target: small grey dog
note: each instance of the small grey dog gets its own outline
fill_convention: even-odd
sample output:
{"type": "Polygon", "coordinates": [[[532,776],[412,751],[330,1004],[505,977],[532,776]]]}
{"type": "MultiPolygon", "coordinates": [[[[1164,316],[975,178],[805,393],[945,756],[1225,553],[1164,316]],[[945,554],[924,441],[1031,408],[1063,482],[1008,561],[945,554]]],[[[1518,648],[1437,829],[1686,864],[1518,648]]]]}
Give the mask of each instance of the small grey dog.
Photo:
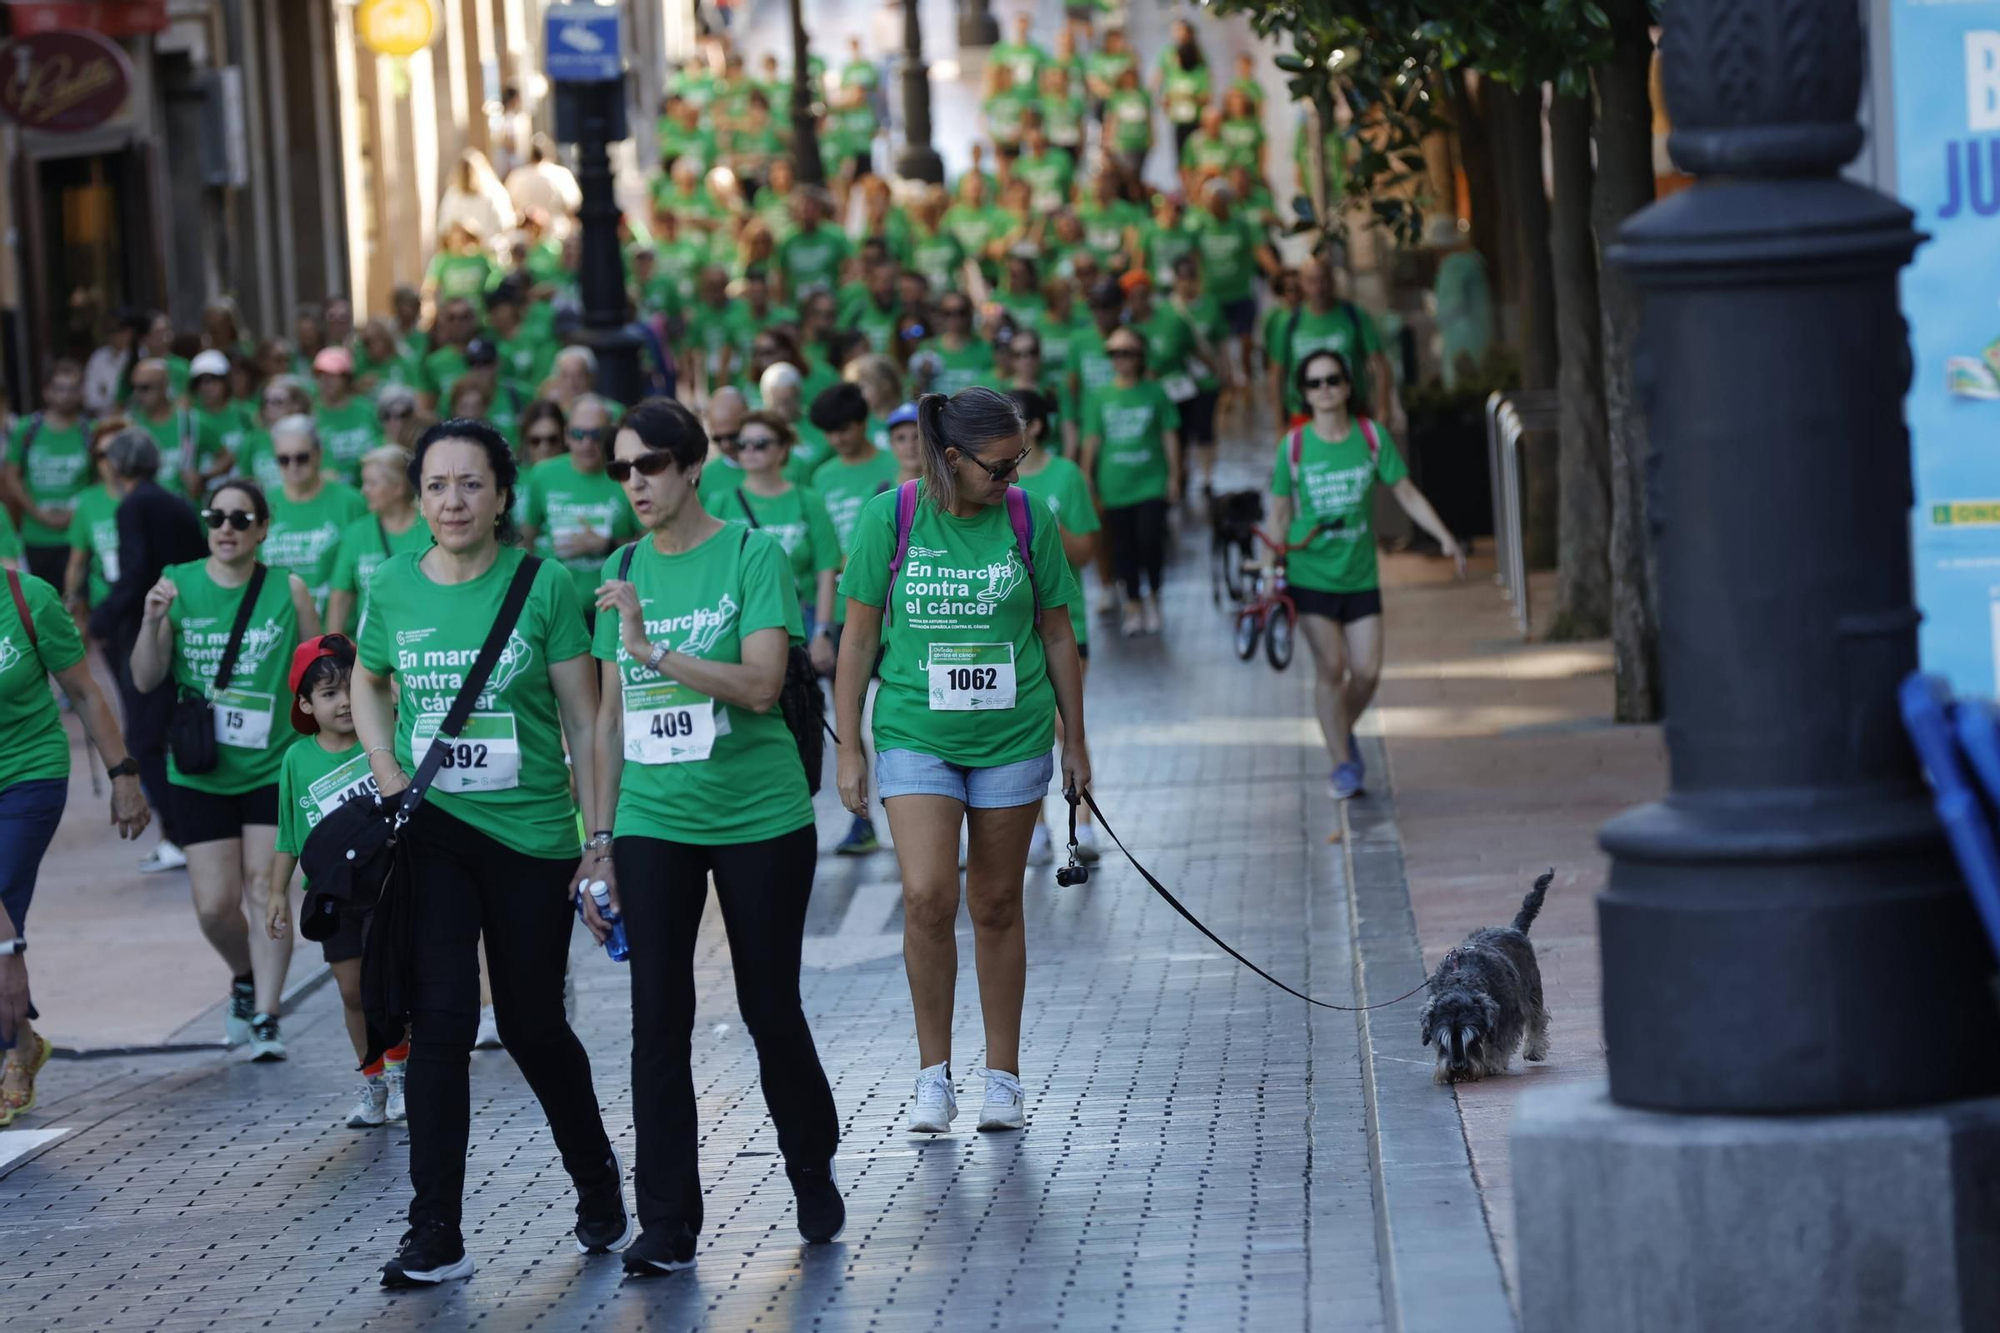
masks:
{"type": "Polygon", "coordinates": [[[1548,1055],[1548,1018],[1537,957],[1526,933],[1541,910],[1553,871],[1538,877],[1509,928],[1480,928],[1447,953],[1428,982],[1429,993],[1420,1015],[1423,1045],[1435,1047],[1434,1082],[1474,1081],[1504,1072],[1518,1047],[1527,1061],[1540,1062],[1548,1055]]]}

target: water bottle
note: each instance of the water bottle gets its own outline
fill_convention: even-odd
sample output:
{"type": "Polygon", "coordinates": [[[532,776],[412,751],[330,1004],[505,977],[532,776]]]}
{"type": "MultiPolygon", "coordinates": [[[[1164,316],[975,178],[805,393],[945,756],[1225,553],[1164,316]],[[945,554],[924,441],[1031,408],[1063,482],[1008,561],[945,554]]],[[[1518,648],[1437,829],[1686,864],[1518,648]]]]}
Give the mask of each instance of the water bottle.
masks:
{"type": "MultiPolygon", "coordinates": [[[[629,948],[621,916],[612,908],[608,885],[604,880],[589,882],[585,887],[597,910],[599,917],[609,928],[609,934],[604,943],[607,955],[614,962],[627,962],[629,957],[629,948]]],[[[582,915],[581,898],[578,902],[578,914],[582,915]]]]}

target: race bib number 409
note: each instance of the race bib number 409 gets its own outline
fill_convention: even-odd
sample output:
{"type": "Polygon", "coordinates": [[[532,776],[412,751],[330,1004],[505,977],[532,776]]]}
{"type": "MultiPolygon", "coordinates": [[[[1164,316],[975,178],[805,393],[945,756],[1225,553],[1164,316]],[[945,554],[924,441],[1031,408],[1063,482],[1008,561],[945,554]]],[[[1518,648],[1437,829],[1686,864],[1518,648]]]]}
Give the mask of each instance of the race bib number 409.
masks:
{"type": "Polygon", "coordinates": [[[710,757],[717,735],[714,700],[675,682],[661,681],[623,687],[625,759],[647,765],[704,761],[710,757]]]}
{"type": "Polygon", "coordinates": [[[929,674],[930,708],[934,711],[981,711],[1013,709],[1016,704],[1016,677],[1013,644],[963,644],[933,643],[930,648],[929,674]]]}
{"type": "MultiPolygon", "coordinates": [[[[472,713],[458,738],[450,743],[433,783],[438,790],[451,793],[493,792],[519,787],[520,754],[514,714],[504,712],[472,713]]],[[[414,760],[420,764],[442,722],[442,714],[419,715],[414,727],[411,747],[414,760]]]]}

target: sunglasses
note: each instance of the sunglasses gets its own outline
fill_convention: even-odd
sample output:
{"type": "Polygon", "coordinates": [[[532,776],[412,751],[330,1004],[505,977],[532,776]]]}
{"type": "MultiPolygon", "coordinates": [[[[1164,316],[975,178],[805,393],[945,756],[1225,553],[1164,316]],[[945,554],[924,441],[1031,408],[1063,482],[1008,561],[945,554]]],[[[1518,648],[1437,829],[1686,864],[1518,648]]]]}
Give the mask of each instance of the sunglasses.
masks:
{"type": "Polygon", "coordinates": [[[1138,358],[1142,355],[1141,350],[1134,348],[1115,348],[1108,350],[1108,356],[1115,359],[1138,358]]]}
{"type": "Polygon", "coordinates": [[[605,428],[584,428],[570,427],[568,433],[571,440],[581,442],[602,440],[607,432],[605,428]]]}
{"type": "Polygon", "coordinates": [[[1346,377],[1339,375],[1322,377],[1308,378],[1303,381],[1303,388],[1308,391],[1327,388],[1341,387],[1347,383],[1346,377]]]}
{"type": "Polygon", "coordinates": [[[560,447],[563,438],[561,432],[533,432],[525,436],[525,443],[531,446],[560,447]]]}
{"type": "Polygon", "coordinates": [[[149,381],[141,382],[135,381],[132,385],[134,392],[142,393],[165,390],[167,386],[164,381],[149,381]]]}
{"type": "Polygon", "coordinates": [[[719,446],[732,446],[737,444],[740,438],[739,433],[714,433],[710,437],[713,442],[719,446]]]}
{"type": "Polygon", "coordinates": [[[675,463],[672,454],[662,450],[649,452],[633,460],[611,460],[606,463],[605,472],[610,479],[621,485],[627,482],[635,472],[647,477],[658,476],[675,463]]]}
{"type": "Polygon", "coordinates": [[[961,456],[974,463],[995,482],[1003,481],[1014,475],[1032,451],[1032,445],[1023,449],[1018,455],[997,467],[990,466],[974,455],[961,451],[961,456]]]}
{"type": "Polygon", "coordinates": [[[278,454],[274,456],[276,463],[281,467],[302,466],[312,461],[310,452],[294,454],[278,454]]]}
{"type": "Polygon", "coordinates": [[[409,418],[414,415],[414,409],[408,407],[384,408],[378,415],[387,420],[400,420],[409,418]]]}
{"type": "Polygon", "coordinates": [[[212,508],[202,511],[202,516],[209,530],[219,530],[226,524],[239,532],[246,532],[256,521],[253,514],[238,510],[225,511],[212,508]]]}
{"type": "Polygon", "coordinates": [[[739,436],[739,452],[761,451],[766,449],[778,447],[778,440],[772,436],[739,436]]]}

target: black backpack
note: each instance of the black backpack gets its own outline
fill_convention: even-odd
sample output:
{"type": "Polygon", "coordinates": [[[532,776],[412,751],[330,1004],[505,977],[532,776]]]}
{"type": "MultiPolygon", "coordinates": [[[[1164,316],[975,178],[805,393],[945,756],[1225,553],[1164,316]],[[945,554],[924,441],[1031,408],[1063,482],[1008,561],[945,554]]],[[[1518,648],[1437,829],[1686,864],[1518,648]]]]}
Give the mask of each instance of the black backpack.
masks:
{"type": "MultiPolygon", "coordinates": [[[[779,700],[780,711],[797,747],[804,770],[810,795],[817,796],[821,788],[825,738],[833,734],[825,716],[825,700],[818,683],[818,676],[805,649],[792,644],[788,651],[785,674],[779,700]]],[[[619,565],[619,581],[627,581],[638,543],[633,541],[623,548],[619,565]]],[[[750,528],[744,528],[739,546],[739,556],[748,539],[750,528]]],[[[750,524],[757,525],[753,514],[750,524]]]]}

